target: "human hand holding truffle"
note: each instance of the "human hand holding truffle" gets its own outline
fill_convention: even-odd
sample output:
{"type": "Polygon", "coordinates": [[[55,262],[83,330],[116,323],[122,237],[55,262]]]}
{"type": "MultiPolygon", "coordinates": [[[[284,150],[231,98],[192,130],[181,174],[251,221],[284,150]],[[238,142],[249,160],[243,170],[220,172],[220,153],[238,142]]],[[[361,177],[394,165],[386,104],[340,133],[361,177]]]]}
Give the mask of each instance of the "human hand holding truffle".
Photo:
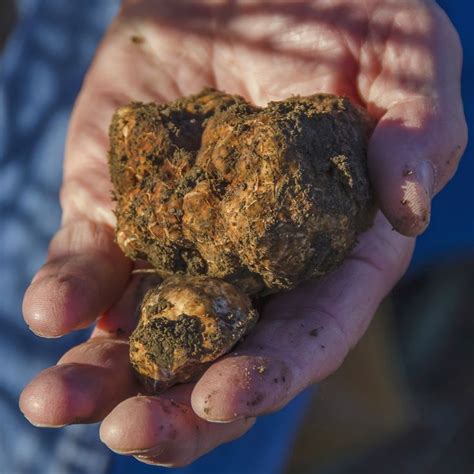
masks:
{"type": "Polygon", "coordinates": [[[225,441],[238,437],[251,426],[255,417],[282,407],[301,390],[333,372],[362,335],[378,305],[404,271],[409,261],[414,241],[408,237],[422,232],[428,223],[431,196],[442,188],[454,171],[467,139],[459,94],[460,50],[456,35],[444,14],[432,3],[334,1],[331,5],[308,1],[285,7],[281,2],[227,6],[213,2],[154,2],[141,0],[127,2],[105,38],[76,105],[69,136],[62,196],[63,226],[51,244],[48,261],[35,278],[25,297],[25,318],[35,332],[51,338],[88,325],[101,317],[90,341],[67,352],[58,365],[40,374],[25,390],[20,404],[25,414],[34,424],[51,426],[103,420],[100,436],[112,449],[163,464],[183,465],[225,441]],[[242,95],[257,106],[295,94],[306,95],[323,92],[345,95],[365,107],[378,122],[368,146],[368,167],[382,213],[340,268],[315,283],[305,283],[290,292],[273,296],[264,307],[259,324],[233,352],[208,368],[197,384],[176,386],[159,396],[136,396],[144,390],[136,383],[129,363],[127,339],[137,322],[133,317],[139,274],[130,279],[131,264],[114,242],[114,218],[107,165],[107,127],[115,109],[133,100],[166,102],[200,90],[207,85],[242,95]],[[163,431],[154,429],[166,420],[163,431]]]}
{"type": "Polygon", "coordinates": [[[308,280],[321,277],[337,268],[355,246],[357,237],[372,224],[375,208],[367,170],[367,145],[373,122],[362,109],[353,105],[347,98],[319,93],[308,97],[294,96],[283,101],[270,102],[265,108],[254,107],[241,97],[206,88],[199,93],[165,104],[132,103],[116,111],[111,123],[109,162],[116,203],[117,242],[126,255],[135,260],[144,259],[165,281],[146,295],[141,306],[139,322],[130,339],[130,361],[144,384],[157,394],[177,383],[195,381],[214,360],[228,352],[255,324],[257,316],[249,298],[291,289],[308,280]]]}

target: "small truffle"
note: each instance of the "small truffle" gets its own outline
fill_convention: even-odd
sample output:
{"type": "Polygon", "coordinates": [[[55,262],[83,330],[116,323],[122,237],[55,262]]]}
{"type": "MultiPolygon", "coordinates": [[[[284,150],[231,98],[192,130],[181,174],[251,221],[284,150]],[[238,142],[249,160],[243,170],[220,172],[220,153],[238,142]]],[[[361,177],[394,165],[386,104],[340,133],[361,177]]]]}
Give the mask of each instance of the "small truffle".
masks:
{"type": "Polygon", "coordinates": [[[149,290],[145,296],[140,309],[140,322],[130,338],[130,358],[133,366],[145,386],[153,392],[161,392],[173,384],[193,381],[200,376],[210,363],[230,350],[256,323],[258,316],[247,296],[232,285],[221,280],[200,276],[195,277],[175,276],[164,281],[160,286],[149,290]]]}

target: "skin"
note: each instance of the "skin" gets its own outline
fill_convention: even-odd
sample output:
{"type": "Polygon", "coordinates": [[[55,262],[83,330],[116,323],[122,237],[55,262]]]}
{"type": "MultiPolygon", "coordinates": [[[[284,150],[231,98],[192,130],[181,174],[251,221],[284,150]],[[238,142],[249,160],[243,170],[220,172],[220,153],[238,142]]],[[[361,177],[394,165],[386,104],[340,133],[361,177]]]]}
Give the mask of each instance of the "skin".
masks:
{"type": "Polygon", "coordinates": [[[134,456],[147,463],[181,466],[250,429],[256,417],[280,409],[306,387],[332,374],[364,333],[378,305],[408,267],[416,236],[425,230],[429,220],[431,199],[451,178],[468,139],[460,96],[461,46],[450,21],[434,2],[417,0],[333,0],[305,2],[273,1],[175,1],[127,0],[101,44],[78,99],[70,125],[61,198],[63,210],[62,226],[52,241],[47,261],[33,280],[24,298],[24,316],[32,331],[44,337],[57,337],[97,322],[91,340],[67,352],[57,365],[41,373],[25,388],[19,404],[24,414],[35,425],[50,426],[101,421],[101,438],[113,451],[134,456]],[[128,364],[126,338],[136,323],[133,314],[139,277],[130,278],[132,266],[113,242],[114,219],[106,157],[108,144],[107,131],[113,110],[131,100],[165,101],[196,92],[206,85],[240,94],[259,105],[294,94],[308,95],[318,92],[344,94],[366,107],[379,121],[369,145],[370,174],[381,210],[372,229],[361,237],[359,245],[340,269],[321,280],[272,298],[265,307],[260,325],[236,351],[212,365],[197,384],[174,387],[160,397],[141,396],[128,364]]]}

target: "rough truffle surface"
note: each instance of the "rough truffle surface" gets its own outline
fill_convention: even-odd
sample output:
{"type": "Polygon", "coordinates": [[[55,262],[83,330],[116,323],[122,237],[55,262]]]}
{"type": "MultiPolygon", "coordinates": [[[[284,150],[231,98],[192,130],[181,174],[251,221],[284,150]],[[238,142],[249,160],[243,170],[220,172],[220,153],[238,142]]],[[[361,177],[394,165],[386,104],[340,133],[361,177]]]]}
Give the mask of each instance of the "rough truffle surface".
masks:
{"type": "Polygon", "coordinates": [[[160,286],[148,291],[141,305],[141,319],[130,340],[130,357],[132,364],[145,386],[155,392],[159,392],[175,384],[195,380],[207,367],[209,363],[227,352],[253,327],[257,320],[257,315],[248,297],[234,286],[221,280],[205,277],[174,276],[168,279],[160,286]]]}
{"type": "Polygon", "coordinates": [[[307,97],[295,97],[260,108],[248,104],[242,98],[207,89],[197,95],[165,105],[133,103],[118,110],[113,119],[110,132],[111,148],[109,159],[117,206],[117,240],[126,256],[147,259],[163,276],[174,274],[203,275],[224,279],[250,295],[295,287],[302,281],[324,275],[338,266],[354,247],[358,234],[370,226],[374,209],[366,162],[366,151],[371,125],[364,112],[345,98],[324,94],[307,97]]]}

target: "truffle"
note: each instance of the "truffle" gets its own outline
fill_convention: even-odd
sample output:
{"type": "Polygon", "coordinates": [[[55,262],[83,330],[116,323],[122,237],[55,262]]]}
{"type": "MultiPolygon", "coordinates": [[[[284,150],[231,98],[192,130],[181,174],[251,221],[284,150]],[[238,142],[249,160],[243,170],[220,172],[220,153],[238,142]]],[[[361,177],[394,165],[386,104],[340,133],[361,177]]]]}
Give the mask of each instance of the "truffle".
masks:
{"type": "Polygon", "coordinates": [[[257,312],[253,309],[250,298],[234,286],[221,280],[202,276],[175,276],[165,280],[161,286],[150,289],[146,294],[140,308],[141,317],[139,323],[130,340],[130,359],[143,384],[153,392],[160,392],[172,385],[192,381],[199,377],[210,363],[230,350],[242,336],[248,333],[257,321],[257,312]]]}
{"type": "Polygon", "coordinates": [[[199,94],[167,104],[132,103],[116,111],[111,124],[109,163],[115,191],[117,224],[116,231],[117,242],[128,257],[148,261],[165,283],[147,292],[141,307],[141,319],[130,340],[130,356],[134,368],[149,388],[159,392],[173,384],[195,380],[211,362],[232,348],[255,324],[258,317],[248,298],[293,288],[303,281],[322,276],[338,267],[356,244],[358,235],[371,225],[375,209],[366,163],[367,144],[372,124],[366,113],[346,98],[325,94],[291,98],[260,108],[246,102],[243,98],[206,88],[199,94]]]}
{"type": "Polygon", "coordinates": [[[134,103],[118,110],[112,122],[110,164],[117,203],[117,241],[126,255],[147,260],[164,276],[178,273],[216,277],[235,284],[248,294],[261,294],[294,287],[303,281],[324,275],[338,266],[356,244],[358,234],[368,228],[373,218],[373,201],[367,173],[366,150],[371,124],[365,113],[346,98],[323,94],[306,97],[294,97],[259,108],[246,103],[242,98],[207,89],[200,94],[165,105],[134,103]]]}

